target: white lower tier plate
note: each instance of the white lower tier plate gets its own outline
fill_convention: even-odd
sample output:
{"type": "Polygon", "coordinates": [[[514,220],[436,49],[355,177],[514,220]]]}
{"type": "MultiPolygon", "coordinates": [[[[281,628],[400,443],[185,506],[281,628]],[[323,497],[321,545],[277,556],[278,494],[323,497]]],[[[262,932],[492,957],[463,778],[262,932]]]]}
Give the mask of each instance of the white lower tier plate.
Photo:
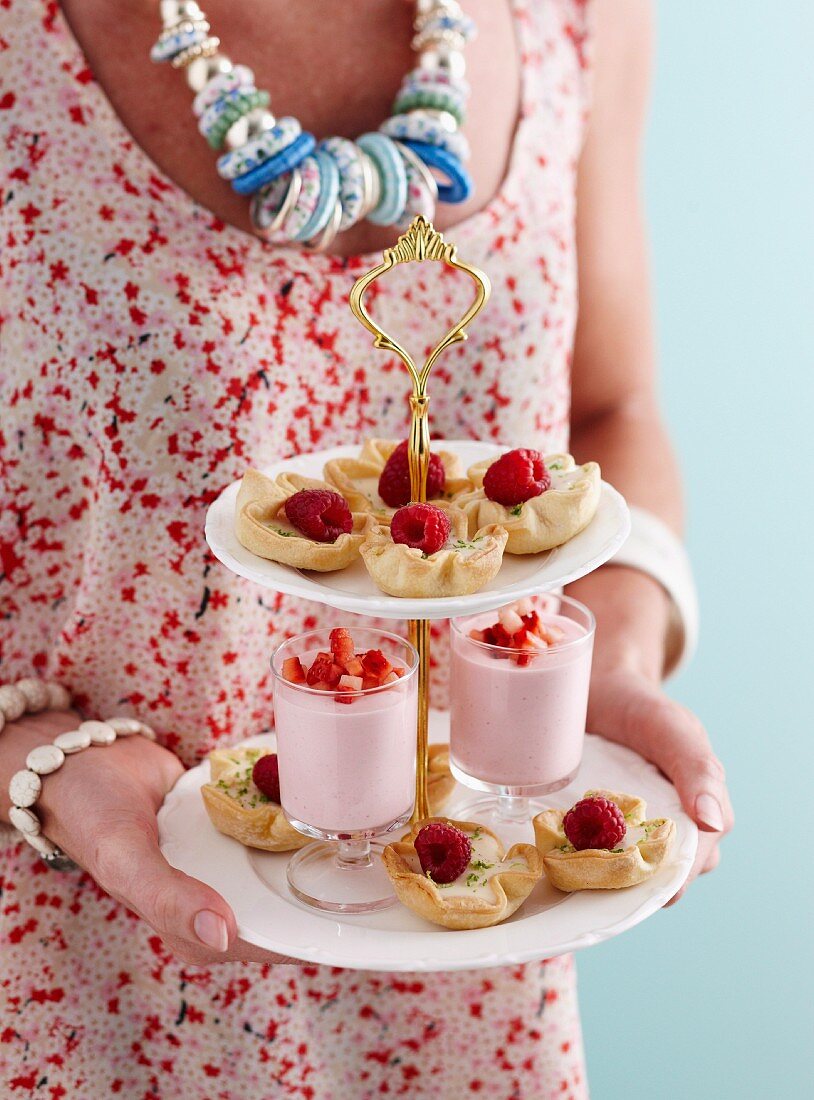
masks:
{"type": "MultiPolygon", "coordinates": [[[[169,863],[215,888],[233,908],[242,939],[268,950],[315,963],[354,969],[397,971],[444,971],[510,965],[559,955],[596,944],[628,930],[660,909],[684,884],[696,855],[697,827],[683,811],[675,789],[656,769],[636,754],[596,736],[587,735],[583,764],[574,783],[546,800],[549,805],[567,808],[591,788],[604,788],[642,796],[647,802],[649,816],[667,816],[676,822],[677,834],[667,862],[652,878],[636,886],[620,890],[560,893],[543,878],[516,914],[502,924],[486,929],[449,931],[426,922],[399,903],[379,913],[338,918],[309,908],[292,897],[286,882],[287,853],[269,853],[247,848],[217,831],[208,818],[199,789],[209,778],[208,760],[184,774],[169,793],[158,815],[160,846],[169,863]]],[[[431,741],[446,740],[448,716],[431,711],[431,741]]],[[[474,794],[459,786],[444,815],[455,817],[455,805],[474,794]]],[[[263,735],[246,743],[273,745],[273,735],[263,735]]],[[[525,837],[514,835],[504,839],[534,841],[530,824],[525,837]]]]}
{"type": "MultiPolygon", "coordinates": [[[[212,552],[229,570],[266,588],[329,605],[346,612],[389,618],[415,618],[438,619],[490,610],[520,598],[553,589],[584,576],[610,559],[623,544],[630,530],[629,512],[623,497],[611,486],[604,482],[595,518],[584,530],[560,547],[534,555],[505,555],[499,573],[485,589],[467,596],[426,599],[409,599],[386,595],[376,587],[360,558],[348,568],[330,573],[304,571],[259,557],[241,546],[234,531],[234,512],[240,481],[228,485],[208,510],[204,534],[212,552]]],[[[358,446],[348,446],[292,457],[263,470],[271,478],[286,470],[321,480],[326,461],[358,454],[358,446]]],[[[503,453],[507,448],[481,442],[433,440],[433,448],[452,451],[459,456],[465,469],[479,461],[503,453]]]]}

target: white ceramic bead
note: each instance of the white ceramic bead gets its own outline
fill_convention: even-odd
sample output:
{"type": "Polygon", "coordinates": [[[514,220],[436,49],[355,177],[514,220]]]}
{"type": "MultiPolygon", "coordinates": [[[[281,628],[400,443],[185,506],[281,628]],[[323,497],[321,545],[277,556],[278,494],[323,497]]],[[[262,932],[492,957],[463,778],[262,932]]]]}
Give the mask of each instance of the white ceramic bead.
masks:
{"type": "Polygon", "coordinates": [[[24,833],[23,835],[30,845],[42,854],[49,855],[58,851],[58,847],[42,834],[36,834],[24,833]]]}
{"type": "Polygon", "coordinates": [[[256,108],[245,116],[247,127],[247,142],[255,139],[268,130],[272,129],[276,125],[277,119],[268,109],[256,108]]]}
{"type": "Polygon", "coordinates": [[[58,769],[64,762],[65,754],[56,744],[48,744],[35,747],[29,752],[26,758],[26,768],[40,775],[50,774],[58,769]]]}
{"type": "Polygon", "coordinates": [[[152,741],[156,741],[156,735],[153,729],[145,723],[140,723],[139,733],[146,738],[152,741]]]}
{"type": "Polygon", "coordinates": [[[0,687],[0,710],[3,711],[6,721],[11,722],[18,720],[25,712],[27,705],[27,700],[25,695],[13,684],[7,684],[0,687]]]}
{"type": "Polygon", "coordinates": [[[196,58],[185,67],[185,74],[188,87],[197,94],[205,87],[212,78],[218,74],[233,71],[233,62],[225,55],[219,52],[207,57],[196,58]]]}
{"type": "Polygon", "coordinates": [[[90,735],[91,743],[98,745],[108,745],[113,743],[116,739],[116,730],[106,722],[91,720],[80,723],[79,732],[86,732],[90,735]]]}
{"type": "Polygon", "coordinates": [[[425,69],[443,71],[456,78],[464,78],[466,70],[466,62],[462,52],[455,50],[449,50],[442,47],[435,49],[428,49],[421,52],[419,56],[419,66],[425,69]]]}
{"type": "Polygon", "coordinates": [[[9,819],[12,825],[24,834],[31,835],[36,835],[40,833],[41,829],[40,822],[36,815],[30,809],[12,806],[9,811],[9,819]]]}
{"type": "Polygon", "coordinates": [[[141,732],[142,723],[138,720],[132,717],[116,716],[106,720],[107,724],[111,726],[119,736],[127,736],[137,734],[141,732]]]}
{"type": "Polygon", "coordinates": [[[161,0],[160,7],[160,14],[164,27],[172,27],[181,22],[205,19],[203,12],[195,0],[161,0]]]}
{"type": "Polygon", "coordinates": [[[91,742],[90,732],[78,730],[68,731],[63,733],[54,738],[53,744],[59,748],[67,755],[83,750],[90,746],[91,742]]]}
{"type": "Polygon", "coordinates": [[[71,702],[71,697],[70,693],[66,687],[59,683],[51,681],[46,681],[45,685],[48,692],[48,705],[50,709],[59,710],[66,710],[70,708],[71,702]]]}
{"type": "Polygon", "coordinates": [[[48,690],[44,682],[38,678],[30,677],[18,680],[15,684],[18,690],[22,692],[26,699],[28,711],[32,713],[38,712],[46,708],[49,702],[48,690]]]}
{"type": "Polygon", "coordinates": [[[42,784],[39,774],[27,769],[17,772],[12,776],[9,786],[9,795],[13,804],[22,807],[27,807],[33,805],[41,794],[42,784]]]}
{"type": "Polygon", "coordinates": [[[229,129],[224,138],[224,147],[231,152],[247,143],[249,129],[248,116],[243,116],[236,121],[229,129]]]}

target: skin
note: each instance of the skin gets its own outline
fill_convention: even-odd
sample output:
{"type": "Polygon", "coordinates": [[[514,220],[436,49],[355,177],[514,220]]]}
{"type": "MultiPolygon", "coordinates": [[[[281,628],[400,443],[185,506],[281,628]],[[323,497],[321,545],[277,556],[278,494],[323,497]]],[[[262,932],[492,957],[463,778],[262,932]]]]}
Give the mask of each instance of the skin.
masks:
{"type": "MultiPolygon", "coordinates": [[[[650,509],[681,533],[682,509],[679,475],[657,404],[645,232],[637,180],[652,51],[650,8],[646,0],[598,0],[593,112],[579,168],[577,225],[580,299],[572,378],[572,451],[579,462],[594,459],[629,501],[650,509]]],[[[89,872],[105,890],[149,922],[181,961],[202,965],[238,959],[267,963],[295,962],[241,942],[231,908],[212,888],[168,866],[157,846],[156,812],[184,767],[173,753],[138,736],[76,754],[45,782],[38,805],[44,832],[89,872]],[[205,909],[222,918],[229,943],[225,952],[205,945],[196,933],[194,916],[205,909]]],[[[230,55],[250,65],[277,102],[315,133],[360,134],[385,118],[402,75],[411,65],[410,37],[412,6],[401,0],[365,0],[332,5],[329,21],[319,0],[240,0],[211,0],[205,6],[214,28],[222,28],[230,55]],[[286,48],[275,52],[262,28],[269,25],[286,48]]],[[[659,688],[667,646],[668,598],[658,583],[633,569],[607,565],[569,588],[592,608],[598,622],[588,719],[589,728],[628,746],[656,764],[676,786],[686,810],[702,829],[698,857],[689,880],[717,865],[720,838],[734,823],[723,771],[700,720],[659,688]]],[[[104,90],[135,140],[165,173],[226,222],[250,232],[246,206],[214,172],[211,153],[196,132],[185,84],[171,68],[151,65],[147,55],[157,29],[157,3],[144,0],[63,0],[63,9],[104,90]]],[[[439,208],[437,226],[444,230],[488,203],[504,176],[517,113],[519,73],[509,6],[490,0],[465,2],[481,31],[468,50],[468,72],[473,91],[467,133],[471,141],[475,196],[463,207],[439,208]]],[[[0,816],[8,821],[8,782],[29,749],[76,725],[76,715],[52,713],[9,724],[0,755],[0,816]]],[[[331,251],[347,254],[377,250],[395,242],[394,231],[365,225],[340,236],[331,251]]]]}

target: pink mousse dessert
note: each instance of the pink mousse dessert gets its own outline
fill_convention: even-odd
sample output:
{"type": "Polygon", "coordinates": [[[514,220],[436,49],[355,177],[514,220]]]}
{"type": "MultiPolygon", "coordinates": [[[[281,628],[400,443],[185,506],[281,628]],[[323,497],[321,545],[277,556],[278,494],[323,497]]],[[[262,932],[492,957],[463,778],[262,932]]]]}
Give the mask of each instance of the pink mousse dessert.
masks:
{"type": "Polygon", "coordinates": [[[590,610],[568,597],[544,596],[474,617],[451,620],[450,742],[452,771],[464,784],[481,790],[532,797],[562,788],[575,776],[582,756],[595,623],[590,610]]]}
{"type": "Polygon", "coordinates": [[[378,835],[407,821],[414,807],[417,706],[416,653],[400,637],[373,630],[356,630],[356,642],[368,641],[371,648],[357,651],[349,632],[342,629],[329,632],[314,631],[290,640],[276,652],[273,664],[275,675],[274,708],[282,811],[301,832],[324,839],[378,835]]]}

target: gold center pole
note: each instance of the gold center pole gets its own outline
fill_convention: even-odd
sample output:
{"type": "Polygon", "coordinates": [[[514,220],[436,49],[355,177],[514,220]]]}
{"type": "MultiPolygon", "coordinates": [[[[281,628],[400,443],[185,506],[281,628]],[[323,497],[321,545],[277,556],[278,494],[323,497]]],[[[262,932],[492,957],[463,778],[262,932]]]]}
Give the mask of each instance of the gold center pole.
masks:
{"type": "Polygon", "coordinates": [[[430,624],[428,620],[421,619],[409,621],[409,639],[418,652],[418,705],[417,726],[416,789],[415,804],[411,822],[419,822],[430,816],[427,781],[428,759],[429,662],[430,640],[430,624]]]}
{"type": "MultiPolygon", "coordinates": [[[[426,819],[430,814],[427,790],[430,627],[429,620],[420,619],[409,621],[409,639],[418,652],[418,700],[415,804],[411,822],[415,823],[426,819]]],[[[426,502],[426,486],[430,455],[430,443],[428,421],[429,396],[420,391],[421,383],[413,384],[419,391],[409,396],[412,415],[408,449],[412,501],[426,502]]]]}
{"type": "MultiPolygon", "coordinates": [[[[490,291],[489,279],[480,270],[457,259],[455,246],[447,243],[420,214],[393,247],[384,251],[382,263],[359,278],[352,287],[349,300],[354,315],[375,337],[374,346],[397,354],[410,372],[413,389],[410,399],[412,415],[408,449],[412,501],[426,502],[426,483],[430,457],[427,382],[431,368],[440,354],[451,345],[466,338],[465,327],[485,305],[490,291]],[[375,280],[399,263],[439,261],[468,275],[476,285],[475,298],[463,316],[439,341],[420,370],[404,347],[384,332],[368,313],[363,302],[365,292],[375,280]]],[[[429,816],[427,789],[430,625],[427,619],[409,621],[409,639],[418,653],[418,699],[415,808],[411,819],[415,823],[429,816]]]]}

